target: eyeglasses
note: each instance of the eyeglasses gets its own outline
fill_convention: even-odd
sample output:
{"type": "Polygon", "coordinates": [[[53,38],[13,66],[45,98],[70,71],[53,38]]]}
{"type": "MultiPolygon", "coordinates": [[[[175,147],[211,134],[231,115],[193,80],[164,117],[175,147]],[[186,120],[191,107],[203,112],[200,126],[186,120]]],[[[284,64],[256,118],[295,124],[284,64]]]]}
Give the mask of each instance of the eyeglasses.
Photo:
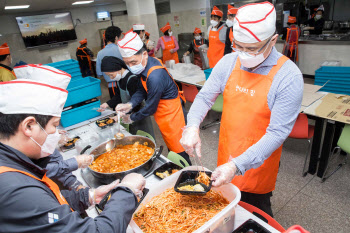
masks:
{"type": "MultiPolygon", "coordinates": [[[[233,46],[234,42],[235,44],[234,40],[235,39],[233,39],[231,47],[233,51],[238,52],[244,53],[249,56],[253,57],[261,53],[261,51],[266,47],[267,49],[267,45],[271,42],[273,35],[257,52],[246,52],[241,50],[234,47],[233,46]]],[[[264,51],[265,53],[266,48],[264,51]]]]}

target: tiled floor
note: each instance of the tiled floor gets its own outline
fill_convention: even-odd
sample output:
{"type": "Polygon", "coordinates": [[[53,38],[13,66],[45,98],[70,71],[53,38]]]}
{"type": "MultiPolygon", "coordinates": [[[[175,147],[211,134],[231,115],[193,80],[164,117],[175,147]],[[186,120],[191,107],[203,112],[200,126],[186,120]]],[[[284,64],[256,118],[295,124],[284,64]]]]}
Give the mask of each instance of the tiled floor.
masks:
{"type": "MultiPolygon", "coordinates": [[[[287,228],[293,225],[298,224],[313,233],[350,233],[350,165],[348,164],[342,168],[324,183],[320,183],[320,178],[309,175],[305,177],[301,176],[304,163],[305,154],[308,147],[307,140],[287,139],[283,147],[281,160],[281,164],[274,193],[272,199],[272,205],[275,218],[283,227],[287,228]]],[[[212,170],[216,168],[219,127],[218,125],[205,130],[201,130],[203,165],[212,170]]],[[[153,120],[157,145],[165,145],[157,126],[153,120]]],[[[210,111],[202,124],[208,123],[218,118],[220,114],[210,111]]],[[[105,101],[109,99],[105,82],[102,80],[101,85],[103,92],[102,100],[105,101]]],[[[313,80],[305,80],[306,83],[313,83],[313,80]]],[[[191,104],[187,103],[185,108],[189,109],[191,104]]]]}

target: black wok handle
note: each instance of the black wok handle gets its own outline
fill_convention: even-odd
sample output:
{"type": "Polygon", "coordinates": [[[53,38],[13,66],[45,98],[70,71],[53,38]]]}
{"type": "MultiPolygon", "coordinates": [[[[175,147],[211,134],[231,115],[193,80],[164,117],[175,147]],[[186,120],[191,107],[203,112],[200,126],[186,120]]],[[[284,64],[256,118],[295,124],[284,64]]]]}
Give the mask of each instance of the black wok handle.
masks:
{"type": "Polygon", "coordinates": [[[85,147],[80,153],[81,155],[85,153],[87,150],[91,148],[91,145],[89,145],[85,147]]]}
{"type": "Polygon", "coordinates": [[[156,155],[156,157],[155,155],[152,159],[153,162],[156,158],[159,158],[162,153],[163,149],[163,146],[160,146],[160,147],[156,155]]]}

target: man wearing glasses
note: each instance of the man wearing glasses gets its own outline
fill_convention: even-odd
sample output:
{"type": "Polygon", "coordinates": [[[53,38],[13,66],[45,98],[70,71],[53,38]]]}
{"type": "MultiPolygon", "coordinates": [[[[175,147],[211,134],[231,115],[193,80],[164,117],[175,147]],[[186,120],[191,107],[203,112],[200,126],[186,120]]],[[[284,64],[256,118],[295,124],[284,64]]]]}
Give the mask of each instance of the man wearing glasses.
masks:
{"type": "Polygon", "coordinates": [[[282,149],[282,144],[289,135],[298,116],[303,94],[303,78],[301,72],[295,64],[276,50],[274,46],[278,36],[275,32],[276,14],[274,7],[270,2],[247,4],[239,9],[234,21],[233,30],[235,53],[228,54],[222,58],[214,68],[209,78],[197,96],[188,115],[188,123],[180,141],[188,154],[194,157],[194,149],[200,158],[201,141],[199,135],[199,126],[214,103],[218,95],[222,93],[224,100],[220,131],[218,153],[218,166],[212,174],[213,186],[218,186],[231,182],[241,190],[242,194],[241,200],[249,203],[261,209],[272,216],[270,199],[275,186],[282,149]]]}

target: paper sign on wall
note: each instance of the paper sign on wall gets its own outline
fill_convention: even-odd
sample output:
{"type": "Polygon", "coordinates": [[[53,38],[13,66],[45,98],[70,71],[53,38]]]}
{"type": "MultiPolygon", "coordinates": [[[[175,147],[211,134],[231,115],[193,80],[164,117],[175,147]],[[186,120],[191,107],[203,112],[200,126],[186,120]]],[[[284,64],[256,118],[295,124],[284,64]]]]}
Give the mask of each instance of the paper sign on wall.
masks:
{"type": "Polygon", "coordinates": [[[201,17],[205,17],[206,15],[206,11],[204,10],[205,11],[200,11],[200,15],[201,17]]]}
{"type": "Polygon", "coordinates": [[[206,18],[202,18],[201,21],[202,26],[206,26],[206,18]]]}
{"type": "Polygon", "coordinates": [[[174,19],[175,27],[179,27],[179,16],[174,16],[174,19]]]}

